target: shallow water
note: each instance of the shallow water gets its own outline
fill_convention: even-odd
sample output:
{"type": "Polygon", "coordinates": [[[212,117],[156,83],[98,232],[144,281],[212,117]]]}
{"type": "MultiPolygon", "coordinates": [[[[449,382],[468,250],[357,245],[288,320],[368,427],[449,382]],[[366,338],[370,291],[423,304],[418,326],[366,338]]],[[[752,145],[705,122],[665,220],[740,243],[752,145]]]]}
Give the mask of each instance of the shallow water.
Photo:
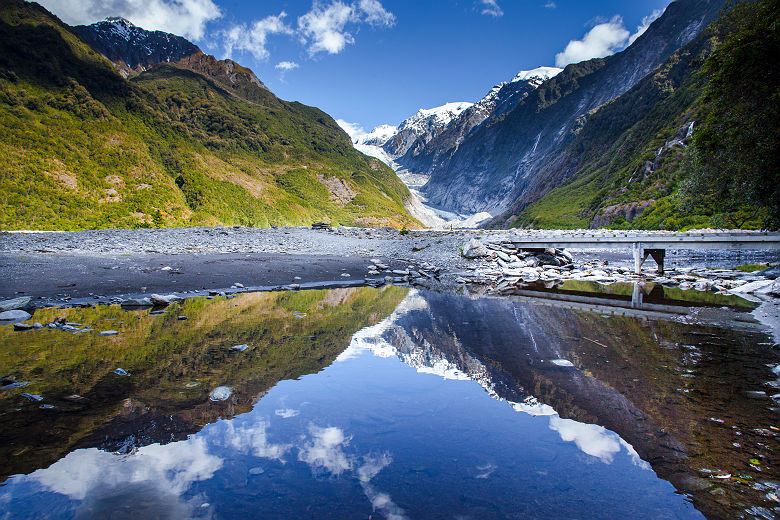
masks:
{"type": "MultiPolygon", "coordinates": [[[[391,287],[245,294],[232,298],[193,298],[157,314],[103,306],[92,309],[45,309],[32,318],[45,324],[59,316],[93,332],[77,333],[54,330],[16,332],[0,327],[0,372],[28,385],[0,391],[1,518],[698,518],[771,517],[777,464],[774,393],[776,356],[766,334],[745,325],[735,332],[723,314],[741,309],[738,301],[716,302],[719,314],[704,324],[634,307],[629,315],[607,314],[608,300],[594,312],[538,297],[478,299],[391,287]],[[43,396],[39,403],[23,398],[22,392],[43,396]],[[118,336],[97,336],[105,329],[119,330],[118,336]]],[[[685,296],[675,293],[672,301],[678,306],[685,296]]]]}

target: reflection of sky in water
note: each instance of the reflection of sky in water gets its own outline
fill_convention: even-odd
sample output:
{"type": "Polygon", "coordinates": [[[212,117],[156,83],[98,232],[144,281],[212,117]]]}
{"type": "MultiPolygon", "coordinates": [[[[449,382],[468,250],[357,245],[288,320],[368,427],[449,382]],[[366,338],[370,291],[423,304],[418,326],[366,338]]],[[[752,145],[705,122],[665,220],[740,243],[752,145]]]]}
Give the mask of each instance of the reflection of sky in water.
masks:
{"type": "MultiPolygon", "coordinates": [[[[422,374],[393,357],[376,356],[354,344],[339,361],[318,374],[280,383],[263,397],[251,412],[209,425],[186,441],[142,447],[125,456],[92,449],[77,450],[46,469],[12,479],[0,491],[2,519],[52,517],[87,518],[118,511],[134,518],[366,518],[374,511],[374,518],[575,518],[702,518],[667,482],[659,480],[628,444],[606,428],[560,418],[546,405],[502,402],[492,398],[479,384],[468,382],[450,366],[439,365],[442,375],[422,374]]],[[[385,344],[376,346],[383,356],[393,356],[385,344]]],[[[358,334],[355,342],[366,344],[368,334],[358,334]]]]}

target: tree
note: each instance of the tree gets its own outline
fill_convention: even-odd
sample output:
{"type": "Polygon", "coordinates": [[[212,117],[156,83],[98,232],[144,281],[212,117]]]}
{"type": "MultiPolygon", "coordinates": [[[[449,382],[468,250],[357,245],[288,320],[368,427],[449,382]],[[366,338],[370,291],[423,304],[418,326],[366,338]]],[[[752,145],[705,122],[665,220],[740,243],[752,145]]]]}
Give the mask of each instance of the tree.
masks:
{"type": "Polygon", "coordinates": [[[704,80],[703,122],[694,134],[690,174],[683,191],[685,197],[709,204],[718,212],[728,214],[734,224],[739,224],[735,216],[741,214],[744,218],[746,206],[754,211],[765,210],[768,217],[767,227],[777,228],[780,223],[780,162],[779,158],[780,116],[780,38],[780,0],[745,1],[732,4],[713,28],[718,44],[703,66],[699,76],[704,80]]]}

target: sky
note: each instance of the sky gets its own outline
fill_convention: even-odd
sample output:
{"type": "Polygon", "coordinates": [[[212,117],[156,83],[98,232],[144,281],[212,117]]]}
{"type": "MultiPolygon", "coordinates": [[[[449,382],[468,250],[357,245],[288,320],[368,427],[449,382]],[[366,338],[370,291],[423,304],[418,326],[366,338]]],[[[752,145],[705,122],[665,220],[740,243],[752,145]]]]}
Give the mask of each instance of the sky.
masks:
{"type": "Polygon", "coordinates": [[[161,30],[184,36],[220,59],[229,58],[251,69],[277,96],[321,108],[331,116],[367,130],[381,124],[396,124],[420,110],[458,101],[476,102],[494,85],[511,79],[518,71],[544,66],[560,66],[620,51],[636,38],[649,23],[663,12],[669,0],[388,0],[37,0],[70,25],[93,23],[111,16],[121,16],[148,30],[161,30]]]}

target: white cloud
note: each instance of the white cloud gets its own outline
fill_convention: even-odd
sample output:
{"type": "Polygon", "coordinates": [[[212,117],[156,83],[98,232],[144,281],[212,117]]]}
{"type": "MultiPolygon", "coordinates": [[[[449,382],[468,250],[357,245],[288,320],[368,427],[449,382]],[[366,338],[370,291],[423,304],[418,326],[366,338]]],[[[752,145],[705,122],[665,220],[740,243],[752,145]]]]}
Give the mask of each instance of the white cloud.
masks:
{"type": "Polygon", "coordinates": [[[630,45],[640,36],[645,32],[652,22],[659,18],[663,14],[664,10],[662,9],[655,9],[650,15],[643,17],[641,25],[637,27],[636,32],[629,37],[628,45],[630,45]]]}
{"type": "MultiPolygon", "coordinates": [[[[636,31],[632,34],[625,28],[622,17],[617,15],[608,21],[601,17],[595,18],[587,23],[596,23],[581,40],[573,40],[569,42],[564,50],[556,55],[556,65],[561,68],[571,63],[575,63],[593,58],[605,57],[623,49],[630,45],[646,31],[650,24],[662,15],[664,10],[656,8],[650,15],[643,17],[641,25],[637,26],[636,31]]],[[[550,2],[554,8],[554,2],[550,2]]],[[[546,7],[550,7],[549,3],[546,7]]]]}
{"type": "Polygon", "coordinates": [[[356,123],[351,123],[346,121],[342,119],[336,119],[337,124],[354,140],[366,134],[366,133],[362,126],[356,123]]]}
{"type": "Polygon", "coordinates": [[[310,11],[298,18],[298,31],[302,42],[308,46],[309,55],[312,56],[320,52],[326,52],[330,54],[339,54],[347,45],[355,43],[354,37],[347,29],[348,24],[353,24],[367,23],[373,26],[392,26],[395,22],[395,16],[384,8],[378,0],[361,0],[356,4],[346,4],[340,1],[334,1],[327,5],[315,2],[310,11]]]}
{"type": "Polygon", "coordinates": [[[148,30],[159,30],[197,40],[204,36],[206,23],[221,17],[222,13],[217,5],[211,0],[40,0],[41,4],[69,24],[89,24],[113,16],[119,16],[127,19],[136,25],[148,30]]]}
{"type": "Polygon", "coordinates": [[[614,53],[624,47],[630,35],[629,31],[624,27],[622,18],[616,15],[608,22],[599,24],[594,27],[580,40],[571,40],[561,53],[556,54],[556,66],[563,67],[571,63],[575,63],[594,58],[604,57],[614,53]]]}
{"type": "Polygon", "coordinates": [[[283,11],[278,15],[272,15],[254,22],[250,26],[242,25],[236,25],[222,32],[223,42],[226,56],[231,57],[233,50],[240,50],[249,52],[258,59],[262,60],[269,58],[269,53],[266,47],[268,36],[274,34],[281,34],[290,35],[294,34],[294,30],[283,22],[287,14],[283,11]]]}
{"type": "Polygon", "coordinates": [[[485,15],[489,15],[495,17],[500,17],[504,15],[504,12],[498,4],[496,0],[479,0],[483,8],[481,14],[485,15]]]}
{"type": "Polygon", "coordinates": [[[395,16],[384,8],[378,0],[360,0],[358,7],[359,11],[363,13],[365,22],[375,26],[392,26],[395,22],[395,16]]]}
{"type": "Polygon", "coordinates": [[[549,1],[543,6],[546,8],[554,9],[557,8],[557,4],[555,2],[551,1],[549,1]]]}

